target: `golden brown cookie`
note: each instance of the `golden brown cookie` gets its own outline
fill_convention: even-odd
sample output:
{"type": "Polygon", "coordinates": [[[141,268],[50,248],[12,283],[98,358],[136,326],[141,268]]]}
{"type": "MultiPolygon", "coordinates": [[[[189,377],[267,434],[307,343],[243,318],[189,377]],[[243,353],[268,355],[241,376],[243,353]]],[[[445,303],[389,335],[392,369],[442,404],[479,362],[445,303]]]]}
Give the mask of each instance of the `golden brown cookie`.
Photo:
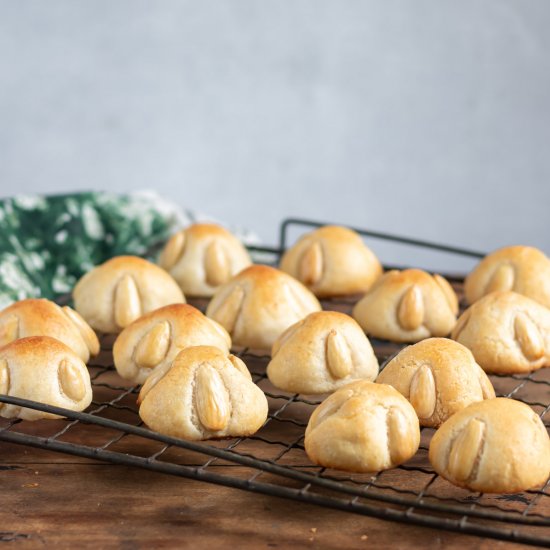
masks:
{"type": "Polygon", "coordinates": [[[508,398],[496,398],[472,404],[454,415],[443,424],[432,438],[429,450],[429,458],[436,472],[454,484],[471,490],[486,493],[514,493],[534,488],[543,484],[547,481],[550,471],[550,442],[547,431],[538,415],[526,404],[508,398]]]}
{"type": "Polygon", "coordinates": [[[91,327],[103,333],[117,333],[144,314],[169,304],[185,302],[185,298],[177,284],[167,272],[149,261],[133,256],[117,256],[94,268],[79,280],[73,291],[75,308],[91,327]]]}
{"type": "Polygon", "coordinates": [[[159,265],[170,273],[175,279],[186,296],[195,296],[208,297],[212,296],[218,287],[227,282],[235,275],[251,264],[249,254],[243,245],[234,235],[224,228],[216,224],[196,223],[173,235],[166,244],[159,258],[159,265]]]}
{"type": "Polygon", "coordinates": [[[445,338],[431,338],[405,348],[386,365],[378,377],[377,382],[391,385],[412,403],[422,426],[437,427],[455,413],[474,402],[496,397],[493,386],[485,373],[475,360],[471,352],[461,344],[445,338]]]}
{"type": "Polygon", "coordinates": [[[339,226],[324,226],[301,237],[282,257],[280,266],[282,270],[288,273],[300,281],[312,291],[317,297],[326,297],[355,294],[366,292],[383,272],[380,262],[355,231],[339,226]]]}
{"type": "Polygon", "coordinates": [[[312,414],[305,433],[305,449],[311,461],[326,467],[357,472],[374,472],[394,467],[410,459],[418,450],[420,438],[419,421],[411,404],[391,386],[364,381],[357,381],[339,389],[325,400],[312,414]]]}
{"type": "Polygon", "coordinates": [[[331,311],[314,312],[289,328],[275,341],[272,350],[272,358],[267,368],[267,374],[273,385],[288,392],[312,394],[320,394],[334,391],[340,387],[358,379],[374,380],[378,373],[378,362],[371,345],[361,328],[351,317],[342,313],[331,311]]]}
{"type": "Polygon", "coordinates": [[[457,296],[448,282],[439,275],[432,275],[417,269],[408,269],[403,271],[392,270],[384,274],[359,302],[354,306],[353,315],[367,334],[379,338],[397,342],[416,342],[431,336],[447,336],[455,325],[458,308],[457,296]]]}
{"type": "Polygon", "coordinates": [[[494,292],[477,301],[461,315],[452,333],[452,338],[471,350],[477,362],[486,372],[510,374],[528,372],[550,365],[550,310],[533,300],[515,292],[494,292]]]}
{"type": "Polygon", "coordinates": [[[94,331],[79,314],[68,306],[61,307],[51,301],[44,299],[27,299],[14,303],[0,312],[0,347],[20,338],[31,336],[49,336],[58,340],[65,344],[77,354],[84,362],[88,362],[90,355],[94,356],[98,354],[100,347],[98,339],[94,331]]]}
{"type": "Polygon", "coordinates": [[[286,273],[271,267],[259,265],[253,265],[240,273],[228,283],[219,288],[207,308],[206,315],[218,322],[227,330],[231,337],[234,345],[269,350],[277,338],[290,326],[310,313],[321,310],[319,302],[307,288],[286,273]]]}
{"type": "Polygon", "coordinates": [[[226,330],[216,322],[208,318],[197,309],[187,304],[173,304],[153,311],[141,317],[123,330],[118,336],[113,347],[114,364],[119,374],[124,378],[140,384],[144,382],[154,369],[171,363],[182,349],[193,346],[204,345],[217,347],[227,354],[231,346],[231,340],[226,330]]]}
{"type": "Polygon", "coordinates": [[[498,250],[486,256],[465,279],[465,296],[468,303],[472,304],[491,292],[500,291],[513,291],[526,296],[550,308],[550,259],[541,251],[535,248],[527,246],[509,246],[498,250]]]}
{"type": "Polygon", "coordinates": [[[164,434],[189,440],[202,440],[214,438],[245,436],[255,433],[263,424],[267,418],[268,408],[267,400],[261,389],[252,382],[249,371],[240,359],[232,355],[228,355],[217,348],[205,346],[187,348],[180,352],[168,370],[164,373],[156,372],[148,379],[139,396],[139,415],[149,428],[164,434]]]}
{"type": "MultiPolygon", "coordinates": [[[[0,349],[0,394],[31,400],[76,411],[83,411],[92,401],[92,392],[89,373],[82,359],[63,343],[49,336],[33,336],[15,340],[0,349]]],[[[7,418],[20,418],[26,420],[35,420],[49,418],[59,418],[59,416],[13,405],[0,403],[0,416],[7,418]]]]}

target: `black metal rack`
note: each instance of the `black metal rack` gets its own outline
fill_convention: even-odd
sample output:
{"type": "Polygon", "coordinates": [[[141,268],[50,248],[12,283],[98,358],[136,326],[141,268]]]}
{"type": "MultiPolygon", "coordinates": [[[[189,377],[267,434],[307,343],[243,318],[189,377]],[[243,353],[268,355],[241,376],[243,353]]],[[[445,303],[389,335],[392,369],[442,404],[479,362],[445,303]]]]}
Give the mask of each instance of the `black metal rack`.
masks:
{"type": "MultiPolygon", "coordinates": [[[[400,467],[371,475],[346,473],[313,465],[306,456],[303,445],[304,430],[311,411],[321,402],[321,398],[285,393],[271,386],[264,371],[270,357],[245,349],[238,353],[251,370],[254,380],[266,393],[270,406],[270,414],[262,429],[254,436],[217,441],[191,442],[158,434],[142,427],[135,402],[138,389],[124,382],[112,367],[110,343],[106,340],[102,353],[90,367],[95,400],[87,413],[80,413],[8,396],[0,396],[0,401],[62,415],[65,419],[30,422],[0,419],[0,440],[113,463],[139,467],[175,476],[190,478],[380,518],[498,539],[550,547],[550,481],[545,487],[515,495],[489,495],[470,492],[453,486],[434,472],[427,458],[429,440],[434,430],[423,429],[420,449],[415,457],[400,467]]],[[[550,428],[545,416],[550,409],[550,369],[542,369],[526,375],[490,376],[498,394],[513,397],[530,405],[550,428]]],[[[483,256],[477,252],[400,237],[359,230],[364,235],[476,258],[483,256]]],[[[255,251],[270,255],[277,260],[287,241],[287,232],[291,226],[317,227],[324,224],[302,220],[286,220],[281,227],[281,244],[279,248],[254,247],[255,251]]],[[[381,363],[398,350],[401,346],[374,340],[373,345],[381,363]]],[[[354,301],[350,299],[323,301],[324,308],[350,311],[354,301]]],[[[204,308],[205,302],[196,302],[196,306],[204,308]]]]}

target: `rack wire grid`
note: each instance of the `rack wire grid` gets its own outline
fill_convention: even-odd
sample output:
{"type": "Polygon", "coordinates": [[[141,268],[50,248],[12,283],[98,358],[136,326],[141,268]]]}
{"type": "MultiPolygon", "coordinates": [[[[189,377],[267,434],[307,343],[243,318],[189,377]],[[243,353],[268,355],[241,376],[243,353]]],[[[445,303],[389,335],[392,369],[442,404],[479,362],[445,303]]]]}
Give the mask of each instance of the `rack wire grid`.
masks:
{"type": "MultiPolygon", "coordinates": [[[[351,474],[314,465],[308,459],[303,446],[304,431],[310,415],[324,397],[285,393],[272,386],[265,375],[269,356],[250,349],[236,350],[252,372],[253,379],[265,393],[269,402],[269,415],[263,427],[253,436],[202,442],[191,442],[155,433],[142,426],[135,403],[139,388],[120,379],[112,364],[112,338],[103,338],[101,353],[89,367],[94,391],[94,401],[87,412],[81,413],[0,394],[0,401],[65,416],[61,420],[23,421],[16,419],[0,419],[0,440],[119,464],[139,467],[171,475],[194,479],[384,519],[497,539],[550,547],[550,481],[543,488],[510,495],[474,493],[454,486],[436,474],[428,461],[429,441],[435,430],[423,427],[419,451],[410,461],[394,469],[370,474],[351,474]]],[[[527,375],[491,376],[497,395],[517,399],[531,406],[540,416],[548,429],[550,425],[546,417],[550,407],[550,369],[541,369],[527,375]]],[[[484,255],[478,252],[354,228],[360,235],[477,259],[484,255]]],[[[282,223],[279,248],[251,247],[253,253],[261,255],[264,263],[276,263],[286,246],[289,229],[318,227],[326,224],[290,218],[282,223]]],[[[372,339],[373,346],[381,364],[404,346],[372,339]]],[[[358,297],[323,301],[323,308],[349,312],[358,297]]],[[[449,277],[460,295],[463,281],[460,277],[449,277]]],[[[203,311],[206,305],[205,300],[193,303],[203,311]]]]}

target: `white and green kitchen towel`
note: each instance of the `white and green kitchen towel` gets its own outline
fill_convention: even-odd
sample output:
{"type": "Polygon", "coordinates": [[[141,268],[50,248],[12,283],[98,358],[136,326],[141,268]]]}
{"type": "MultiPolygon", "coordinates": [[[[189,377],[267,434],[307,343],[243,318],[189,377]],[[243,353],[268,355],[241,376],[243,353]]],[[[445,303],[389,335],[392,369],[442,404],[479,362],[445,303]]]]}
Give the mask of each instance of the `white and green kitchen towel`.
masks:
{"type": "Polygon", "coordinates": [[[73,194],[46,196],[21,196],[12,198],[0,199],[0,309],[17,300],[32,297],[58,298],[71,290],[77,280],[92,267],[113,256],[127,254],[150,257],[154,248],[164,242],[172,232],[194,221],[194,215],[160,198],[157,194],[150,192],[138,192],[126,195],[101,192],[86,192],[73,194]]]}

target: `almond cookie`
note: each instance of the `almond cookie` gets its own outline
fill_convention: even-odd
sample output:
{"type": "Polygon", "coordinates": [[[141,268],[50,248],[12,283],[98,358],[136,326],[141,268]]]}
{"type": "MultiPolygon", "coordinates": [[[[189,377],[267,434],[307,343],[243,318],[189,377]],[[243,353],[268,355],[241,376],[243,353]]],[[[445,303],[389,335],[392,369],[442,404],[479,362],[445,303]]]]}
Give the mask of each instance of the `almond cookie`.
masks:
{"type": "Polygon", "coordinates": [[[240,359],[232,355],[228,355],[217,348],[206,346],[184,348],[165,372],[155,371],[146,382],[139,395],[139,415],[149,428],[164,434],[189,440],[202,440],[227,437],[248,436],[256,432],[264,423],[267,417],[268,409],[267,399],[259,387],[252,382],[249,371],[240,359]]]}
{"type": "Polygon", "coordinates": [[[311,461],[326,467],[357,472],[374,472],[394,467],[410,459],[418,450],[420,439],[419,421],[411,404],[391,386],[364,381],[357,381],[339,389],[319,405],[312,414],[305,433],[305,449],[311,461]]]}
{"type": "Polygon", "coordinates": [[[439,275],[432,275],[417,269],[408,269],[403,271],[393,270],[383,275],[370,290],[354,307],[353,316],[367,333],[377,338],[398,342],[416,342],[431,336],[447,336],[455,325],[458,312],[458,298],[448,281],[439,275]]]}
{"type": "Polygon", "coordinates": [[[114,363],[118,373],[124,378],[139,384],[143,383],[154,369],[171,363],[181,350],[187,347],[202,345],[214,346],[228,354],[231,345],[231,340],[226,330],[216,322],[208,318],[197,309],[187,304],[173,304],[156,310],[141,317],[123,330],[118,336],[113,347],[114,363]]]}
{"type": "Polygon", "coordinates": [[[508,374],[529,372],[550,365],[550,310],[533,300],[515,292],[494,292],[477,301],[461,315],[452,334],[452,338],[469,348],[472,352],[477,362],[486,372],[508,374]]]}
{"type": "Polygon", "coordinates": [[[303,318],[310,313],[321,310],[319,302],[311,292],[292,277],[278,269],[261,265],[253,265],[240,273],[228,283],[219,288],[207,308],[206,315],[218,322],[227,330],[231,337],[234,345],[262,349],[270,349],[278,337],[290,326],[303,318]]]}
{"type": "MultiPolygon", "coordinates": [[[[0,349],[0,394],[31,400],[76,411],[83,411],[92,401],[92,391],[89,373],[82,359],[63,343],[49,336],[33,336],[16,340],[0,349]]],[[[35,420],[60,417],[52,414],[8,404],[0,403],[0,416],[7,418],[18,418],[26,420],[35,420]]]]}
{"type": "Polygon", "coordinates": [[[294,393],[318,394],[332,392],[340,387],[358,379],[374,380],[378,373],[378,362],[369,341],[356,321],[346,314],[330,311],[312,313],[285,331],[275,342],[272,349],[272,358],[267,368],[268,379],[278,388],[294,393]]]}
{"type": "Polygon", "coordinates": [[[471,352],[461,344],[445,338],[431,338],[405,348],[386,365],[378,377],[377,382],[390,385],[396,389],[411,402],[419,418],[421,426],[437,427],[451,416],[472,403],[496,397],[493,387],[484,371],[476,362],[471,352]]]}
{"type": "Polygon", "coordinates": [[[317,297],[327,297],[360,293],[366,292],[382,273],[381,264],[373,253],[364,243],[360,236],[352,230],[338,226],[324,226],[301,237],[296,244],[286,251],[281,260],[280,268],[299,280],[313,292],[317,297]]]}
{"type": "Polygon", "coordinates": [[[166,244],[159,258],[159,265],[170,273],[177,282],[186,296],[211,297],[219,286],[229,281],[232,277],[251,264],[250,256],[245,248],[237,238],[223,227],[214,224],[196,223],[173,235],[166,244]]]}
{"type": "Polygon", "coordinates": [[[160,307],[174,303],[185,303],[185,298],[177,284],[168,273],[156,265],[141,258],[133,256],[118,256],[94,268],[80,279],[73,290],[74,307],[93,328],[103,333],[117,333],[144,314],[160,307]]]}
{"type": "Polygon", "coordinates": [[[473,404],[455,414],[442,425],[432,438],[429,450],[429,459],[436,472],[452,483],[470,490],[487,493],[514,493],[530,489],[544,484],[547,480],[550,472],[550,441],[546,430],[540,418],[528,405],[512,399],[504,398],[496,398],[473,404]]]}
{"type": "Polygon", "coordinates": [[[550,308],[550,259],[541,251],[535,248],[526,246],[510,246],[498,250],[486,256],[465,279],[465,296],[468,303],[472,304],[491,292],[500,291],[513,291],[526,296],[550,308]]]}
{"type": "Polygon", "coordinates": [[[0,312],[0,347],[20,338],[31,336],[49,336],[58,340],[65,344],[77,354],[84,362],[88,362],[90,355],[94,356],[99,353],[100,346],[97,336],[93,330],[79,314],[68,306],[61,307],[51,301],[44,299],[27,299],[12,304],[0,312]]]}

